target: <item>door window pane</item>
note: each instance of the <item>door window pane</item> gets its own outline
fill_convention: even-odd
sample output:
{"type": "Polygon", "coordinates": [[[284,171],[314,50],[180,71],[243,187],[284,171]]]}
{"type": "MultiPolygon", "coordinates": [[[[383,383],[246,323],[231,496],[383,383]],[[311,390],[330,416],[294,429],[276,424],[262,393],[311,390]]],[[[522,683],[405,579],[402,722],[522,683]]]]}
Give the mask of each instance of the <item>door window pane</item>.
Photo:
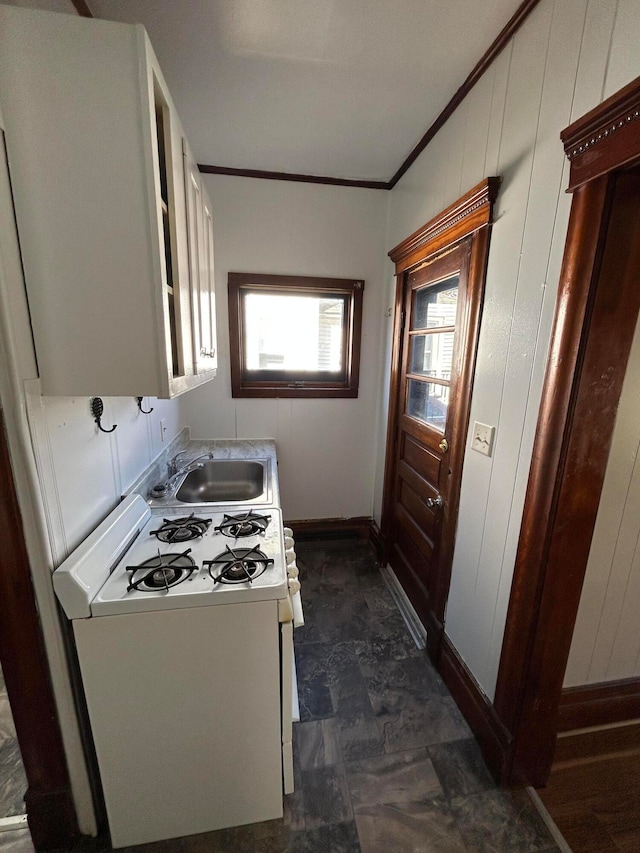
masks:
{"type": "Polygon", "coordinates": [[[451,372],[453,356],[454,332],[446,332],[412,336],[411,343],[411,354],[409,372],[449,380],[451,376],[451,372]]]}
{"type": "Polygon", "coordinates": [[[414,295],[414,302],[412,316],[412,329],[426,329],[441,326],[451,326],[455,325],[457,306],[459,274],[435,286],[427,286],[416,291],[414,295]]]}
{"type": "Polygon", "coordinates": [[[407,414],[426,423],[442,432],[445,428],[449,393],[449,386],[443,386],[419,380],[408,379],[407,414]]]}

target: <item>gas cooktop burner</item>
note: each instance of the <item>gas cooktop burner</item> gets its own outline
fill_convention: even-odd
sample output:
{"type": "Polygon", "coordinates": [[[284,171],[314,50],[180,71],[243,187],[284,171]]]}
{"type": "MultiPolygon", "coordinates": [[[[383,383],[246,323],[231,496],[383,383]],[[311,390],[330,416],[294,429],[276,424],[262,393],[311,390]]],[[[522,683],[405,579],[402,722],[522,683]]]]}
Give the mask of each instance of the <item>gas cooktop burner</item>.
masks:
{"type": "Polygon", "coordinates": [[[211,523],[211,518],[198,518],[192,512],[191,516],[172,519],[163,518],[163,523],[158,529],[149,531],[149,533],[155,535],[161,542],[185,542],[202,537],[211,523]]]}
{"type": "Polygon", "coordinates": [[[225,583],[230,584],[248,582],[250,583],[264,572],[268,566],[273,564],[274,560],[269,558],[258,548],[231,548],[227,545],[227,549],[212,560],[202,562],[204,566],[208,566],[210,575],[215,583],[225,583]],[[214,575],[215,567],[220,567],[219,575],[214,575]]]}
{"type": "Polygon", "coordinates": [[[189,555],[191,548],[181,553],[173,553],[159,554],[148,559],[136,566],[126,566],[126,570],[132,573],[128,584],[127,591],[149,591],[166,590],[177,585],[191,576],[196,566],[195,562],[189,555]]]}
{"type": "Polygon", "coordinates": [[[232,515],[224,514],[223,520],[220,525],[214,528],[217,531],[228,537],[236,538],[240,538],[258,534],[263,535],[265,532],[270,522],[270,517],[249,511],[238,515],[232,515]]]}

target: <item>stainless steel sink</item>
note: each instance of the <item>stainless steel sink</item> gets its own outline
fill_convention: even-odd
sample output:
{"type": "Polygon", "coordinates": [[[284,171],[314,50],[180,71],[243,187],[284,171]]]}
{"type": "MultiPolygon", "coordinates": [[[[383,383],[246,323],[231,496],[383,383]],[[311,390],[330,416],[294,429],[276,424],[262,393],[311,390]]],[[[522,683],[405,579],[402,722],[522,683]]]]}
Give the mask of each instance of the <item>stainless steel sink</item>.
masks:
{"type": "Polygon", "coordinates": [[[266,464],[262,461],[237,459],[210,460],[188,473],[175,494],[177,501],[189,503],[210,503],[263,502],[268,501],[266,464]]]}

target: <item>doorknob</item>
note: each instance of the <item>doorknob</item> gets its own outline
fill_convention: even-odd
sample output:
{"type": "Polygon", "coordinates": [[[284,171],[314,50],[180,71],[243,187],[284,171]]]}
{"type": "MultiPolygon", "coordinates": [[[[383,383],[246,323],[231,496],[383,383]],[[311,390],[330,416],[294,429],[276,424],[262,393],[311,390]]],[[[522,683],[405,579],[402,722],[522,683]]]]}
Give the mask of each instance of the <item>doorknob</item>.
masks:
{"type": "Polygon", "coordinates": [[[438,446],[440,450],[444,453],[448,451],[449,447],[449,442],[445,439],[443,439],[439,444],[438,446]]]}
{"type": "Polygon", "coordinates": [[[435,508],[433,507],[442,508],[443,506],[443,501],[441,495],[437,495],[436,499],[428,498],[426,502],[429,508],[435,508]]]}

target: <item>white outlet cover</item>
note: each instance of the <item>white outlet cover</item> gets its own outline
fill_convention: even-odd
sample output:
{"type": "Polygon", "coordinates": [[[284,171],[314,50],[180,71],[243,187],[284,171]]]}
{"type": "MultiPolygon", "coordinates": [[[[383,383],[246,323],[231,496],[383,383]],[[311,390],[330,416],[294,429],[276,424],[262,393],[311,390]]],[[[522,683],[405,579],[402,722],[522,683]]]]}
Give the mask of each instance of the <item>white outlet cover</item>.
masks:
{"type": "Polygon", "coordinates": [[[489,456],[492,454],[495,431],[495,427],[478,422],[474,422],[473,426],[471,442],[471,448],[484,455],[489,456]]]}

